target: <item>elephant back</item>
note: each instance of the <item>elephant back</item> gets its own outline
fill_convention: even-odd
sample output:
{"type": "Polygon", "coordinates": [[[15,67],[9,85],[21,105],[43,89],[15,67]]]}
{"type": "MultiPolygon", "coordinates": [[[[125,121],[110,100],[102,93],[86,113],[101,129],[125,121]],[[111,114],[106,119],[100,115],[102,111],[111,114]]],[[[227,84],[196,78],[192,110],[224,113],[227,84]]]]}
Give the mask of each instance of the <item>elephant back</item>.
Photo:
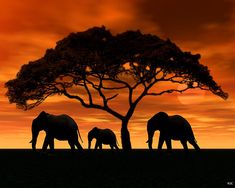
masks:
{"type": "Polygon", "coordinates": [[[102,136],[105,136],[103,137],[108,136],[111,137],[109,136],[115,137],[115,135],[112,130],[108,129],[101,129],[100,134],[102,134],[102,136]]]}
{"type": "Polygon", "coordinates": [[[173,133],[174,134],[181,135],[182,133],[182,137],[186,137],[188,139],[193,139],[193,140],[195,139],[194,136],[192,129],[190,124],[186,119],[179,115],[175,115],[173,116],[169,116],[170,124],[169,123],[170,128],[173,133]]]}
{"type": "Polygon", "coordinates": [[[102,129],[100,132],[101,136],[100,134],[103,143],[108,143],[113,142],[111,143],[116,143],[116,136],[112,130],[110,129],[102,129]]]}
{"type": "Polygon", "coordinates": [[[50,114],[48,117],[48,120],[50,124],[54,127],[60,127],[61,129],[65,129],[67,130],[69,126],[69,129],[73,131],[79,130],[78,129],[77,123],[73,120],[75,119],[72,118],[68,115],[67,114],[55,115],[50,114]]]}

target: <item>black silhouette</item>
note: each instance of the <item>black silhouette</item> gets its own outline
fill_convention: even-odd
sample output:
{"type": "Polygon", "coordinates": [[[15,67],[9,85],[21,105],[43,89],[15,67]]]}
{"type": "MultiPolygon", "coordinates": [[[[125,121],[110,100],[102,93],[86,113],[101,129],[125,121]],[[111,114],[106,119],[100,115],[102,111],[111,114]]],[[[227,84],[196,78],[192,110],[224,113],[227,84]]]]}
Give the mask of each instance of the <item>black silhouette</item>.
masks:
{"type": "Polygon", "coordinates": [[[189,52],[184,52],[168,39],[163,40],[154,35],[148,34],[143,34],[139,31],[128,31],[114,36],[104,27],[95,27],[83,32],[73,33],[57,43],[55,49],[48,49],[43,57],[37,60],[22,66],[16,78],[8,81],[5,85],[8,89],[7,93],[10,103],[16,103],[17,106],[26,110],[34,107],[40,104],[48,97],[56,94],[63,95],[71,99],[75,99],[81,103],[84,107],[100,109],[109,113],[119,119],[122,123],[121,130],[122,146],[124,150],[130,150],[131,146],[130,137],[128,129],[128,123],[133,114],[138,103],[146,96],[158,96],[166,93],[181,92],[194,88],[199,88],[204,90],[208,90],[224,99],[228,97],[213,79],[207,67],[199,63],[200,55],[198,54],[194,55],[189,52]],[[109,102],[115,99],[122,94],[127,96],[127,111],[123,114],[112,108],[109,102]],[[178,89],[171,88],[161,91],[159,87],[155,92],[152,88],[155,84],[161,82],[170,82],[183,84],[186,88],[178,89]],[[69,88],[77,88],[72,90],[69,88]]]}
{"type": "Polygon", "coordinates": [[[186,151],[188,150],[187,144],[187,140],[190,144],[192,144],[196,150],[200,150],[199,146],[197,144],[191,127],[189,123],[186,119],[179,115],[168,116],[168,114],[164,112],[160,112],[156,114],[151,118],[150,119],[147,124],[148,140],[146,143],[148,143],[149,149],[152,149],[152,144],[154,133],[157,130],[161,131],[160,132],[159,140],[158,144],[158,148],[160,151],[165,140],[167,147],[167,149],[170,150],[172,149],[171,142],[171,140],[180,140],[183,146],[186,151]]]}
{"type": "Polygon", "coordinates": [[[36,149],[36,145],[37,139],[39,132],[43,130],[46,132],[46,136],[43,145],[42,150],[46,150],[49,144],[51,150],[54,150],[54,139],[63,140],[67,140],[71,148],[71,150],[75,150],[75,145],[79,150],[80,148],[81,151],[82,147],[78,141],[78,133],[80,138],[82,141],[79,131],[78,127],[76,123],[70,116],[66,115],[65,114],[56,116],[51,114],[45,113],[47,112],[42,111],[38,116],[38,117],[33,120],[32,125],[32,139],[30,143],[32,143],[32,149],[34,150],[36,149]]]}
{"type": "Polygon", "coordinates": [[[102,148],[102,144],[110,145],[110,148],[113,149],[119,149],[117,145],[117,140],[115,135],[113,131],[109,129],[102,129],[95,127],[90,131],[89,130],[88,137],[88,149],[92,148],[91,147],[91,143],[94,138],[96,139],[95,149],[98,149],[98,146],[101,150],[102,148]]]}

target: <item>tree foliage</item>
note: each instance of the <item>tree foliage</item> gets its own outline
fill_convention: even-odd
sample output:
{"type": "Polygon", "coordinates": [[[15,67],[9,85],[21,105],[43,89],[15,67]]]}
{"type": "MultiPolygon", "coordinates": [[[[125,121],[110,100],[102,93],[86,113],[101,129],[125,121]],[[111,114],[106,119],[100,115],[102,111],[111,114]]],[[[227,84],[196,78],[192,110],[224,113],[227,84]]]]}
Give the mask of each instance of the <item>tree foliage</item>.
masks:
{"type": "MultiPolygon", "coordinates": [[[[18,107],[29,109],[38,105],[49,96],[56,94],[64,94],[70,97],[74,97],[67,92],[66,89],[73,86],[78,86],[87,87],[88,84],[98,89],[113,89],[103,87],[102,82],[108,79],[121,85],[125,88],[135,88],[141,84],[145,87],[148,87],[154,83],[162,81],[170,81],[185,84],[190,88],[199,88],[209,90],[213,93],[225,99],[229,96],[223,91],[212,78],[207,67],[199,63],[200,54],[193,55],[189,52],[183,52],[173,43],[169,40],[163,40],[153,35],[147,34],[143,34],[139,31],[128,31],[114,36],[107,30],[103,27],[94,27],[84,32],[72,33],[67,37],[57,43],[55,49],[48,49],[43,57],[38,60],[34,61],[22,66],[15,79],[8,81],[5,85],[8,89],[7,95],[9,98],[10,103],[16,103],[18,107]],[[135,81],[133,86],[125,82],[124,74],[132,76],[135,81]],[[88,79],[93,77],[101,83],[92,83],[88,79]],[[64,79],[69,77],[72,79],[64,79]]],[[[161,93],[150,93],[153,95],[176,91],[172,89],[161,93]]]]}

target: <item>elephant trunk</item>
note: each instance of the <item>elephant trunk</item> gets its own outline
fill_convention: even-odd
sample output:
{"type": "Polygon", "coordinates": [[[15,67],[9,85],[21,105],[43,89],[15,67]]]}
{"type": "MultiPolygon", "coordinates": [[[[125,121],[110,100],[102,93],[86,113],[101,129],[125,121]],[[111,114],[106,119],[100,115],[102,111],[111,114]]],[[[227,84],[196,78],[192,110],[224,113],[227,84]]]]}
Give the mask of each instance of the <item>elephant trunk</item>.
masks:
{"type": "Polygon", "coordinates": [[[148,143],[148,146],[151,151],[152,149],[152,145],[154,133],[155,130],[153,130],[150,123],[148,121],[147,129],[148,135],[148,139],[146,143],[148,143]]]}
{"type": "Polygon", "coordinates": [[[152,149],[152,139],[148,139],[146,143],[148,143],[148,146],[151,151],[152,149]]]}
{"type": "Polygon", "coordinates": [[[88,135],[88,148],[90,151],[91,147],[91,143],[93,138],[90,132],[88,135]]]}
{"type": "Polygon", "coordinates": [[[88,135],[88,149],[91,149],[91,143],[93,139],[94,137],[95,139],[94,132],[93,130],[89,132],[88,135]]]}
{"type": "Polygon", "coordinates": [[[91,140],[89,140],[88,143],[88,148],[90,151],[91,145],[91,140]]]}
{"type": "Polygon", "coordinates": [[[35,150],[36,150],[37,137],[38,137],[39,132],[32,132],[32,140],[29,142],[32,143],[32,149],[35,150]]]}
{"type": "Polygon", "coordinates": [[[90,151],[91,147],[91,143],[93,139],[94,138],[88,138],[88,148],[90,151]]]}

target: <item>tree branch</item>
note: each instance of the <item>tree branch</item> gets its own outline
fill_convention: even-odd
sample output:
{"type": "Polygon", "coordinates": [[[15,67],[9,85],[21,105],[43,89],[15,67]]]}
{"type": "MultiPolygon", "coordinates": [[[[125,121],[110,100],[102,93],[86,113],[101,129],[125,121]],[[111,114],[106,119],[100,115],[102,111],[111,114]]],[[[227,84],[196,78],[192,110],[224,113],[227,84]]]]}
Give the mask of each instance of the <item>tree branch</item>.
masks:
{"type": "Polygon", "coordinates": [[[86,83],[86,79],[84,79],[83,82],[84,82],[84,86],[87,92],[89,99],[89,103],[92,104],[93,104],[92,96],[90,91],[86,83]]]}
{"type": "Polygon", "coordinates": [[[170,93],[177,92],[181,93],[188,90],[189,89],[193,89],[198,88],[200,87],[186,87],[186,88],[181,90],[175,89],[171,89],[159,92],[159,93],[154,92],[148,93],[145,95],[149,95],[156,96],[161,95],[165,93],[170,93]]]}
{"type": "Polygon", "coordinates": [[[102,89],[109,90],[115,90],[128,88],[126,86],[118,87],[108,87],[102,86],[102,89]]]}
{"type": "MultiPolygon", "coordinates": [[[[116,83],[123,84],[124,86],[123,85],[122,89],[127,88],[131,88],[131,87],[128,83],[124,81],[111,78],[104,78],[106,77],[102,78],[102,80],[108,81],[112,81],[116,83]]],[[[99,79],[100,79],[99,76],[93,75],[92,76],[99,79]]]]}
{"type": "Polygon", "coordinates": [[[76,95],[72,95],[68,93],[66,89],[63,89],[62,92],[65,96],[71,99],[75,99],[79,101],[82,105],[83,106],[87,108],[89,108],[94,104],[88,104],[80,97],[76,95]]]}
{"type": "Polygon", "coordinates": [[[115,95],[106,99],[107,101],[108,103],[108,101],[113,99],[119,95],[117,94],[115,94],[115,95]]]}
{"type": "MultiPolygon", "coordinates": [[[[107,106],[108,105],[108,101],[112,100],[113,99],[119,95],[117,94],[116,94],[113,96],[107,98],[102,91],[102,89],[108,89],[105,87],[103,86],[103,82],[104,78],[102,76],[98,75],[97,76],[93,75],[91,76],[93,76],[98,79],[99,79],[99,85],[96,85],[91,81],[87,79],[85,80],[90,84],[91,84],[94,89],[98,92],[103,101],[104,106],[107,106]]],[[[126,88],[126,86],[122,86],[124,87],[117,87],[107,88],[109,89],[115,89],[126,88]]]]}
{"type": "MultiPolygon", "coordinates": [[[[94,108],[102,110],[107,112],[111,114],[115,117],[119,119],[123,119],[123,115],[122,115],[119,113],[113,110],[109,107],[107,105],[103,106],[100,106],[102,105],[92,103],[88,104],[80,97],[76,95],[72,95],[68,93],[65,87],[62,83],[57,82],[56,84],[57,84],[61,85],[63,89],[61,90],[57,88],[60,92],[61,93],[65,95],[67,97],[71,99],[75,99],[79,101],[82,105],[83,106],[87,108],[94,108]]],[[[93,83],[89,81],[95,89],[97,89],[93,83]]],[[[112,96],[114,97],[110,97],[113,98],[117,96],[112,96]]],[[[109,100],[111,100],[110,98],[109,100]]]]}

